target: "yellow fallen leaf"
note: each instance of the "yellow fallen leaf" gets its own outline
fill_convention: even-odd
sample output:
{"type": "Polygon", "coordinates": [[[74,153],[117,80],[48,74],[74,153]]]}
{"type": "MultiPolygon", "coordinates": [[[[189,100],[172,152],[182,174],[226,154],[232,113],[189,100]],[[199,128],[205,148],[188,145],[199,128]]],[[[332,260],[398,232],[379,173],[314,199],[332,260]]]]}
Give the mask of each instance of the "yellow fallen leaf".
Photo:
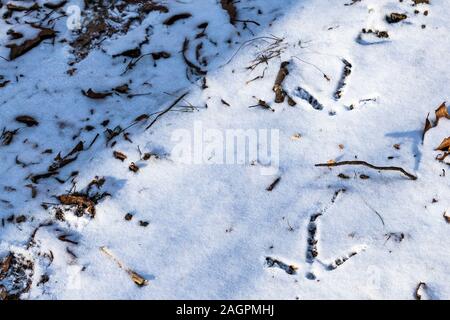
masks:
{"type": "Polygon", "coordinates": [[[435,110],[436,120],[436,126],[441,118],[445,118],[450,119],[450,116],[447,109],[445,102],[441,104],[438,109],[435,110]]]}

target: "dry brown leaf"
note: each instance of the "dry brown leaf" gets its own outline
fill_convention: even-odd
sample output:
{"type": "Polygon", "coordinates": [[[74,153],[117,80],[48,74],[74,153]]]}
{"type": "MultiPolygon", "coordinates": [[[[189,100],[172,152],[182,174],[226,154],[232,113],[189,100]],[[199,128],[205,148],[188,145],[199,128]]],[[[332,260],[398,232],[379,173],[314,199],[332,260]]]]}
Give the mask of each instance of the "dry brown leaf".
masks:
{"type": "Polygon", "coordinates": [[[119,93],[124,94],[128,93],[129,89],[128,84],[125,84],[114,88],[113,90],[119,93]]]}
{"type": "Polygon", "coordinates": [[[435,110],[436,120],[436,125],[438,124],[440,119],[443,118],[445,118],[450,119],[450,116],[447,109],[445,102],[443,102],[439,107],[439,108],[435,110]]]}
{"type": "Polygon", "coordinates": [[[91,216],[95,216],[95,203],[90,199],[87,196],[79,194],[68,194],[64,195],[61,195],[57,197],[61,204],[66,205],[75,205],[81,208],[86,210],[91,216]]]}
{"type": "Polygon", "coordinates": [[[13,60],[21,56],[37,46],[44,40],[55,37],[56,33],[54,30],[46,28],[38,28],[41,30],[35,38],[24,41],[21,45],[13,44],[9,44],[5,46],[10,49],[9,60],[13,60]]]}
{"type": "Polygon", "coordinates": [[[22,116],[18,116],[14,119],[18,122],[23,123],[29,127],[35,126],[39,125],[39,122],[34,118],[30,116],[26,115],[20,115],[22,116]]]}
{"type": "Polygon", "coordinates": [[[161,51],[159,52],[155,52],[151,53],[153,59],[156,60],[163,59],[167,59],[171,57],[170,53],[169,53],[165,51],[161,51]]]}
{"type": "Polygon", "coordinates": [[[91,88],[86,91],[82,90],[83,95],[84,95],[89,98],[94,99],[103,99],[107,97],[112,95],[112,93],[110,92],[96,92],[91,89],[91,88]]]}
{"type": "Polygon", "coordinates": [[[129,170],[135,173],[137,173],[139,171],[139,167],[133,162],[129,165],[129,170]]]}
{"type": "Polygon", "coordinates": [[[426,132],[432,128],[432,125],[429,119],[429,114],[428,114],[426,119],[425,124],[423,131],[422,137],[422,141],[423,143],[424,139],[426,132]]]}
{"type": "Polygon", "coordinates": [[[444,151],[450,151],[449,149],[450,145],[450,137],[448,137],[444,139],[441,143],[435,150],[444,151]]]}
{"type": "Polygon", "coordinates": [[[115,158],[122,161],[123,162],[126,158],[127,160],[127,156],[123,153],[118,151],[114,151],[113,154],[115,158]]]}
{"type": "Polygon", "coordinates": [[[148,114],[143,114],[135,118],[134,122],[138,122],[146,120],[150,117],[149,116],[148,114]]]}
{"type": "Polygon", "coordinates": [[[237,17],[237,10],[235,4],[233,0],[221,0],[221,5],[223,10],[227,11],[229,18],[229,22],[234,25],[236,21],[237,17]]]}

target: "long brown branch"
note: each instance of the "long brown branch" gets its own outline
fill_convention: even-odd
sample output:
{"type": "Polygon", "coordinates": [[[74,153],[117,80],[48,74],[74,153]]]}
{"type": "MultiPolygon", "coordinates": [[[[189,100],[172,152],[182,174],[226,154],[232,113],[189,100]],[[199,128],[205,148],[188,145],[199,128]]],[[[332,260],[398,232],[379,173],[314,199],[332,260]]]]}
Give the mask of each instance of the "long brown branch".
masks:
{"type": "Polygon", "coordinates": [[[325,163],[315,164],[316,167],[332,167],[346,165],[359,165],[366,166],[373,169],[379,170],[394,171],[398,171],[402,173],[410,179],[412,180],[416,180],[418,178],[414,175],[409,173],[402,168],[401,167],[389,166],[376,166],[365,161],[360,161],[354,160],[356,161],[343,161],[339,162],[325,163]]]}

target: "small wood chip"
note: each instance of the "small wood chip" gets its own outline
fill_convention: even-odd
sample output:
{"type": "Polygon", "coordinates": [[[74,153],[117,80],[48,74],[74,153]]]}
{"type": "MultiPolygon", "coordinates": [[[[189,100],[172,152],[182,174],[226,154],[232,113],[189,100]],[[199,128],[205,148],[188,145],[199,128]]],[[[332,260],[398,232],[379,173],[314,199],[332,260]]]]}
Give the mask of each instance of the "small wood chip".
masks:
{"type": "Polygon", "coordinates": [[[122,162],[127,159],[127,156],[123,153],[118,151],[114,151],[113,154],[114,158],[115,158],[122,161],[122,162]]]}
{"type": "Polygon", "coordinates": [[[129,165],[129,170],[135,173],[137,173],[139,171],[139,167],[133,162],[129,165]]]}
{"type": "Polygon", "coordinates": [[[140,287],[142,287],[148,285],[148,280],[147,280],[142,276],[136,272],[125,266],[121,261],[117,259],[107,247],[103,246],[104,247],[100,247],[101,252],[102,252],[114,261],[119,267],[121,269],[125,270],[130,277],[133,282],[140,287]]]}

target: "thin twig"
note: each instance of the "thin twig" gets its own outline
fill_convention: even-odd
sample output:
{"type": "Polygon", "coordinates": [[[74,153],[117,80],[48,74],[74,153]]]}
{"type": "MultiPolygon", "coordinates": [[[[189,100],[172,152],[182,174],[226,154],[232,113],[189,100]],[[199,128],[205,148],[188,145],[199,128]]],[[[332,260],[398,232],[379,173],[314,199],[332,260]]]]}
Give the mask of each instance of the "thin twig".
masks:
{"type": "Polygon", "coordinates": [[[410,179],[416,181],[417,177],[409,173],[402,168],[401,167],[389,166],[376,166],[364,161],[359,161],[355,160],[357,161],[345,161],[337,162],[325,163],[315,164],[316,167],[330,167],[346,165],[361,165],[366,166],[373,169],[379,170],[394,171],[398,171],[402,173],[410,179]]]}
{"type": "Polygon", "coordinates": [[[189,92],[186,92],[178,98],[167,108],[163,111],[158,114],[151,123],[147,126],[145,130],[147,130],[162,116],[166,113],[168,112],[180,102],[189,92]]]}

